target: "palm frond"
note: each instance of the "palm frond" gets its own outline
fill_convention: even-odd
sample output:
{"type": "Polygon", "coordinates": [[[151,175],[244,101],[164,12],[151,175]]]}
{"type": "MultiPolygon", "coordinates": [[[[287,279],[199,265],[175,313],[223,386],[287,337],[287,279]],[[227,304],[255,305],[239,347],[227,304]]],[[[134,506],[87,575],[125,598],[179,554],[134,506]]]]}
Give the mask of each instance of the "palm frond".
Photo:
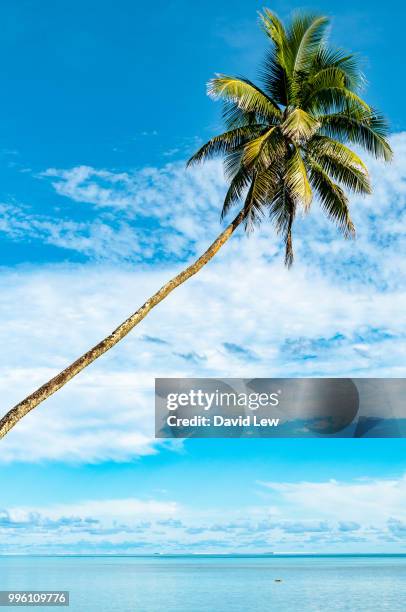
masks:
{"type": "Polygon", "coordinates": [[[296,202],[302,204],[305,210],[309,209],[312,199],[312,190],[308,178],[305,164],[298,147],[294,146],[293,151],[286,164],[286,171],[284,179],[288,191],[292,199],[296,202]]]}
{"type": "Polygon", "coordinates": [[[328,217],[335,222],[346,237],[353,237],[355,234],[355,229],[349,213],[348,200],[344,192],[341,187],[332,181],[328,175],[318,163],[314,161],[309,161],[310,171],[310,181],[317,194],[321,205],[328,217]]]}
{"type": "Polygon", "coordinates": [[[224,169],[224,173],[228,181],[232,181],[232,180],[238,173],[242,165],[243,148],[240,148],[225,154],[223,162],[224,169]]]}
{"type": "Polygon", "coordinates": [[[333,86],[340,87],[344,87],[353,92],[351,81],[346,72],[339,66],[327,66],[314,73],[309,80],[309,86],[313,88],[317,91],[323,89],[333,86]]]}
{"type": "Polygon", "coordinates": [[[223,75],[218,75],[208,83],[208,94],[215,99],[220,99],[227,102],[233,102],[246,112],[251,112],[262,118],[272,120],[281,116],[281,112],[277,104],[258,87],[248,80],[240,78],[223,75]]]}
{"type": "Polygon", "coordinates": [[[358,58],[353,54],[349,54],[340,49],[333,49],[326,45],[321,45],[314,57],[313,63],[309,74],[315,75],[324,69],[337,68],[345,75],[345,86],[353,91],[359,91],[365,86],[365,77],[360,68],[360,63],[358,58]]]}
{"type": "MultiPolygon", "coordinates": [[[[255,112],[248,112],[242,109],[236,104],[232,102],[223,102],[222,113],[222,118],[228,131],[240,127],[245,127],[249,125],[253,125],[258,123],[257,117],[255,112]]],[[[267,122],[268,124],[270,120],[268,118],[267,122]]]]}
{"type": "Polygon", "coordinates": [[[277,127],[272,127],[264,133],[246,143],[244,147],[244,151],[242,160],[244,165],[247,167],[251,166],[258,158],[262,157],[262,165],[270,165],[271,160],[267,154],[267,149],[266,144],[268,139],[276,128],[277,127]]]}
{"type": "Polygon", "coordinates": [[[311,63],[325,36],[326,28],[329,22],[327,17],[304,14],[297,14],[293,19],[291,26],[288,31],[288,38],[289,44],[293,52],[293,57],[292,74],[305,71],[311,63]]]}
{"type": "Polygon", "coordinates": [[[284,261],[287,268],[289,268],[293,265],[294,257],[293,245],[292,236],[292,229],[294,218],[293,212],[288,217],[287,230],[285,234],[285,254],[284,261]]]}
{"type": "Polygon", "coordinates": [[[314,156],[327,155],[334,159],[338,159],[341,163],[360,168],[366,173],[368,173],[367,167],[366,165],[357,153],[342,143],[327,136],[316,134],[307,142],[306,149],[308,151],[314,156]]]}
{"type": "Polygon", "coordinates": [[[260,71],[260,77],[264,85],[265,91],[279,104],[286,106],[288,105],[289,90],[288,79],[285,69],[281,65],[276,59],[274,49],[271,49],[266,52],[264,63],[260,71]]]}
{"type": "Polygon", "coordinates": [[[313,117],[300,108],[297,108],[289,113],[287,117],[281,126],[282,131],[288,138],[297,143],[303,140],[308,140],[315,133],[319,126],[318,120],[313,117]]]}
{"type": "Polygon", "coordinates": [[[244,204],[244,225],[247,232],[251,231],[254,227],[260,223],[264,215],[264,208],[268,200],[272,194],[272,186],[274,183],[274,173],[270,170],[262,170],[254,172],[247,194],[244,204]]]}
{"type": "Polygon", "coordinates": [[[327,85],[327,77],[325,74],[326,86],[321,85],[318,89],[312,87],[312,91],[308,96],[305,102],[305,109],[315,114],[322,113],[327,113],[333,109],[335,111],[342,111],[350,105],[354,108],[358,108],[367,112],[371,111],[370,107],[359,95],[342,85],[338,85],[333,82],[327,85]]]}
{"type": "Polygon", "coordinates": [[[278,127],[274,126],[258,137],[246,143],[244,147],[242,162],[245,166],[249,167],[253,165],[261,166],[263,170],[273,166],[286,155],[287,148],[286,145],[286,140],[278,127]]]}
{"type": "Polygon", "coordinates": [[[216,155],[220,155],[231,151],[252,139],[257,138],[259,134],[263,131],[266,126],[260,124],[256,124],[243,127],[239,127],[219,135],[213,138],[203,145],[187,162],[187,167],[204,161],[216,155]]]}
{"type": "Polygon", "coordinates": [[[282,236],[285,246],[285,265],[289,268],[293,263],[294,255],[292,237],[292,229],[296,211],[296,206],[294,201],[290,196],[285,186],[281,183],[273,198],[269,210],[269,216],[278,234],[282,236]]]}
{"type": "Polygon", "coordinates": [[[369,177],[364,171],[357,167],[345,164],[338,159],[328,155],[323,155],[315,157],[311,156],[309,158],[317,163],[329,176],[331,178],[341,184],[347,189],[355,193],[364,194],[370,194],[372,189],[369,177]]]}
{"type": "Polygon", "coordinates": [[[351,108],[346,112],[333,113],[325,115],[319,115],[318,119],[321,125],[321,133],[340,140],[350,142],[363,148],[377,158],[390,162],[393,156],[393,152],[386,138],[388,131],[388,127],[384,118],[371,109],[371,112],[360,112],[356,108],[354,112],[351,108]]]}
{"type": "Polygon", "coordinates": [[[265,32],[273,42],[275,47],[275,56],[279,65],[288,73],[290,67],[292,63],[292,53],[290,48],[286,31],[282,23],[277,16],[277,15],[268,9],[264,9],[263,13],[259,13],[263,28],[265,32]]]}
{"type": "MultiPolygon", "coordinates": [[[[304,109],[309,110],[317,109],[317,97],[318,93],[333,88],[344,89],[352,92],[350,80],[345,72],[338,66],[328,66],[313,72],[304,82],[300,83],[298,97],[300,101],[300,104],[304,109]],[[316,96],[316,103],[313,101],[316,96]]],[[[325,104],[324,95],[323,97],[323,101],[325,104]]]]}
{"type": "Polygon", "coordinates": [[[231,181],[224,200],[221,215],[221,221],[227,215],[231,207],[241,200],[249,185],[252,178],[252,172],[248,171],[244,166],[240,166],[239,170],[231,181]]]}
{"type": "Polygon", "coordinates": [[[369,194],[372,190],[368,172],[365,165],[356,153],[344,145],[326,137],[315,137],[314,141],[309,143],[307,148],[308,154],[331,178],[337,181],[353,192],[363,194],[369,194]]]}

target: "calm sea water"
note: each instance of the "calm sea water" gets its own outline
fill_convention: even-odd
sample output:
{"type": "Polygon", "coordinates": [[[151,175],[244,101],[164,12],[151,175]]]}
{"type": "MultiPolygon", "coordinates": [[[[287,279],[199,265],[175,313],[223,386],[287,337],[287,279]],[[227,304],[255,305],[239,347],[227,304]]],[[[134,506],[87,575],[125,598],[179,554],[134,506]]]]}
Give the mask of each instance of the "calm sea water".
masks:
{"type": "Polygon", "coordinates": [[[380,557],[273,557],[268,558],[166,557],[148,558],[118,557],[0,557],[0,590],[70,590],[70,608],[47,607],[43,610],[71,610],[77,612],[252,612],[258,611],[293,612],[321,611],[376,612],[382,611],[393,612],[406,611],[406,556],[380,557]]]}

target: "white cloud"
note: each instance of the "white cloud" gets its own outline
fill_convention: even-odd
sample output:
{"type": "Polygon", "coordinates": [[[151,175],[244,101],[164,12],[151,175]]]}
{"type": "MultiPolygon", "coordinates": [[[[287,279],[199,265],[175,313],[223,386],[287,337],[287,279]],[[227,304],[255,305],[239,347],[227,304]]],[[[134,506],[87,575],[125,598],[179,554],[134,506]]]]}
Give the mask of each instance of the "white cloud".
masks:
{"type": "MultiPolygon", "coordinates": [[[[120,173],[83,166],[67,170],[48,169],[42,176],[50,177],[57,193],[79,203],[90,205],[99,210],[115,212],[124,220],[157,220],[162,232],[153,249],[162,249],[168,254],[181,254],[186,249],[193,252],[202,248],[206,241],[201,240],[203,228],[214,236],[218,228],[218,215],[225,187],[220,161],[213,161],[186,171],[183,163],[172,163],[159,168],[146,168],[132,172],[120,173]],[[180,239],[183,250],[171,251],[180,239]],[[171,230],[176,234],[169,237],[165,235],[171,230]]],[[[347,281],[376,284],[401,282],[405,271],[403,266],[399,271],[395,256],[382,258],[382,250],[396,252],[405,242],[406,163],[406,134],[400,133],[391,138],[396,157],[391,165],[385,165],[374,160],[369,161],[374,187],[373,196],[366,198],[353,197],[351,206],[358,233],[357,242],[346,242],[328,222],[315,203],[312,213],[305,218],[299,218],[296,223],[295,234],[298,258],[320,268],[327,274],[338,274],[347,281]],[[397,269],[396,280],[392,275],[397,269]]],[[[260,249],[264,254],[268,251],[272,256],[279,248],[279,242],[272,231],[262,228],[256,237],[255,242],[261,241],[260,249]]]]}
{"type": "MultiPolygon", "coordinates": [[[[135,220],[158,220],[161,228],[174,230],[193,243],[197,242],[203,220],[207,228],[211,225],[218,228],[219,205],[225,186],[221,163],[217,161],[211,161],[201,167],[186,170],[184,162],[169,163],[161,168],[148,167],[131,172],[119,173],[106,170],[100,170],[87,166],[80,166],[68,170],[48,169],[41,176],[50,178],[55,191],[60,195],[67,197],[76,202],[93,206],[102,211],[116,212],[122,219],[135,220]]],[[[147,231],[152,227],[148,226],[147,231]]]]}
{"type": "MultiPolygon", "coordinates": [[[[0,230],[19,241],[34,239],[66,249],[75,250],[93,259],[124,260],[177,259],[200,251],[207,243],[207,237],[216,235],[219,229],[219,212],[226,187],[220,161],[211,161],[204,165],[186,170],[183,162],[169,163],[159,168],[150,167],[124,172],[81,166],[68,169],[50,168],[40,175],[45,180],[49,180],[57,195],[64,198],[64,211],[69,212],[68,202],[75,207],[74,219],[80,210],[81,221],[34,213],[30,208],[3,204],[4,221],[0,225],[0,230]]],[[[357,241],[345,241],[325,218],[315,203],[311,214],[297,220],[295,226],[295,239],[297,259],[314,268],[320,269],[327,277],[338,276],[343,282],[384,287],[404,284],[405,267],[388,253],[398,253],[405,246],[406,154],[406,133],[391,136],[396,159],[389,166],[369,159],[374,188],[374,194],[368,198],[351,197],[351,207],[358,233],[357,241]]],[[[273,256],[280,252],[280,242],[270,227],[263,226],[251,240],[263,255],[273,256]]]]}
{"type": "Polygon", "coordinates": [[[406,516],[405,512],[406,480],[404,476],[390,480],[376,479],[372,481],[280,482],[261,483],[270,496],[257,506],[240,505],[236,508],[207,507],[203,509],[170,501],[130,498],[121,499],[87,500],[48,506],[14,507],[0,510],[0,545],[3,552],[120,552],[170,552],[265,552],[270,551],[301,552],[387,552],[399,550],[406,538],[406,516]]]}
{"type": "Polygon", "coordinates": [[[28,206],[6,203],[0,204],[0,231],[15,241],[35,241],[80,253],[94,260],[106,260],[110,262],[131,261],[144,261],[163,256],[175,259],[197,251],[205,244],[201,233],[202,223],[213,236],[219,231],[218,215],[218,205],[224,192],[225,185],[221,165],[217,162],[210,162],[202,168],[186,170],[184,163],[169,163],[161,168],[146,168],[130,173],[118,173],[81,166],[67,170],[48,169],[39,176],[51,179],[56,193],[76,203],[82,203],[82,211],[71,211],[73,218],[66,217],[70,210],[64,205],[64,218],[50,213],[36,213],[28,206]]]}
{"type": "Polygon", "coordinates": [[[112,225],[109,220],[97,219],[90,221],[77,221],[66,219],[56,219],[50,216],[33,214],[28,208],[4,203],[0,205],[0,230],[14,241],[23,242],[27,239],[49,245],[79,253],[94,260],[107,260],[112,263],[116,263],[145,259],[154,255],[158,246],[155,241],[147,238],[144,233],[125,221],[120,221],[112,225]]]}
{"type": "MultiPolygon", "coordinates": [[[[131,523],[140,520],[152,519],[157,520],[161,518],[171,519],[179,513],[179,506],[175,501],[143,500],[135,498],[118,498],[120,499],[89,500],[73,503],[61,505],[53,505],[49,507],[38,507],[29,509],[29,514],[40,514],[57,521],[62,516],[69,516],[92,517],[98,520],[104,520],[113,522],[126,520],[131,523]]],[[[11,516],[18,517],[18,512],[12,509],[11,516]]]]}
{"type": "Polygon", "coordinates": [[[289,483],[277,482],[264,482],[260,484],[270,491],[270,499],[272,502],[274,496],[288,509],[296,508],[300,517],[307,519],[317,516],[319,520],[331,520],[380,525],[385,524],[387,520],[405,518],[406,498],[406,474],[401,477],[390,479],[372,479],[347,482],[339,482],[335,480],[320,482],[310,482],[306,481],[289,483]]]}
{"type": "MultiPolygon", "coordinates": [[[[301,265],[288,273],[276,262],[266,264],[252,249],[252,242],[233,245],[205,270],[162,303],[125,340],[24,419],[2,442],[1,460],[63,459],[76,461],[121,460],[153,451],[154,378],[160,376],[269,376],[310,375],[404,375],[404,344],[400,341],[405,299],[403,293],[364,292],[357,294],[343,287],[333,286],[319,274],[312,275],[301,265]],[[359,353],[358,336],[364,330],[379,326],[389,331],[390,335],[366,341],[367,352],[359,353]],[[295,344],[297,338],[316,339],[315,359],[303,359],[295,344]],[[332,338],[339,333],[345,339],[323,345],[320,339],[332,338]],[[229,344],[245,347],[241,353],[229,352],[229,344]]],[[[58,267],[36,270],[18,270],[2,274],[0,313],[3,324],[0,339],[4,349],[0,361],[3,410],[10,407],[99,340],[141,304],[176,269],[124,271],[112,268],[58,267]]]]}

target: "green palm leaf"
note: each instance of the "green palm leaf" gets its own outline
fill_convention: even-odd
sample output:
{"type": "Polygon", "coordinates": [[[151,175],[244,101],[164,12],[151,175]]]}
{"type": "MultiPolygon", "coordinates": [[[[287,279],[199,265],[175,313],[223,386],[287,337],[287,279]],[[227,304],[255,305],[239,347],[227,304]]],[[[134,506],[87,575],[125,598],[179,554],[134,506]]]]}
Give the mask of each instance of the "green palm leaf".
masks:
{"type": "Polygon", "coordinates": [[[276,15],[268,9],[264,9],[264,12],[259,14],[263,28],[265,32],[273,42],[275,46],[275,56],[279,65],[287,72],[288,72],[292,62],[292,51],[289,44],[286,31],[282,23],[276,15]]]}
{"type": "MultiPolygon", "coordinates": [[[[242,109],[236,104],[232,102],[223,102],[222,117],[228,131],[229,130],[235,129],[238,127],[245,127],[249,125],[254,125],[258,123],[257,117],[255,112],[249,112],[242,109]]],[[[273,120],[270,117],[264,125],[266,125],[273,120]]],[[[278,123],[276,119],[274,119],[274,124],[278,123]]]]}
{"type": "Polygon", "coordinates": [[[354,166],[348,165],[342,162],[337,158],[327,155],[322,155],[316,157],[310,156],[311,160],[316,162],[331,178],[340,183],[347,189],[355,193],[364,194],[370,194],[372,190],[370,181],[368,175],[362,170],[354,166]]]}
{"type": "Polygon", "coordinates": [[[360,168],[367,174],[368,172],[366,165],[358,154],[344,144],[326,136],[317,134],[307,142],[307,149],[313,156],[326,155],[345,164],[360,168]]]}
{"type": "Polygon", "coordinates": [[[320,136],[316,136],[308,146],[307,151],[313,161],[320,165],[329,176],[343,185],[348,189],[356,193],[370,194],[372,190],[367,168],[358,155],[346,146],[329,138],[320,136]]]}
{"type": "Polygon", "coordinates": [[[233,129],[213,138],[205,144],[188,160],[187,165],[188,166],[204,161],[216,155],[222,154],[231,151],[245,143],[250,142],[252,138],[256,138],[264,129],[265,126],[260,124],[256,124],[233,129]]]}
{"type": "Polygon", "coordinates": [[[283,106],[288,106],[289,88],[289,84],[286,72],[282,65],[276,60],[274,49],[271,49],[266,52],[265,60],[260,72],[261,79],[264,84],[265,91],[269,93],[270,97],[283,106]]]}
{"type": "Polygon", "coordinates": [[[312,86],[312,91],[308,96],[305,102],[305,106],[306,110],[310,110],[314,113],[325,113],[332,110],[337,111],[341,111],[345,109],[350,105],[354,108],[358,108],[367,112],[371,112],[371,108],[354,92],[342,85],[338,85],[333,82],[330,84],[322,85],[317,89],[312,86]]]}
{"type": "Polygon", "coordinates": [[[253,176],[245,201],[243,210],[244,212],[244,224],[247,231],[251,231],[255,225],[258,225],[264,216],[264,206],[266,205],[273,180],[273,176],[271,172],[263,171],[256,171],[253,176]]]}
{"type": "Polygon", "coordinates": [[[260,159],[262,166],[269,166],[273,158],[269,154],[269,148],[266,146],[268,141],[272,134],[277,128],[273,126],[263,134],[251,140],[244,146],[243,163],[246,166],[251,166],[256,161],[260,159]]]}
{"type": "Polygon", "coordinates": [[[296,143],[310,139],[312,135],[316,132],[319,126],[319,122],[313,117],[302,109],[296,108],[289,114],[281,126],[282,132],[291,140],[296,143]]]}
{"type": "Polygon", "coordinates": [[[242,198],[247,189],[250,184],[252,176],[252,172],[248,171],[244,166],[240,166],[239,170],[231,181],[224,200],[221,215],[221,221],[227,215],[232,206],[239,202],[242,198]]]}
{"type": "Polygon", "coordinates": [[[345,76],[345,86],[354,91],[358,91],[362,89],[365,84],[365,78],[360,68],[360,63],[357,57],[353,54],[348,54],[339,49],[333,49],[326,45],[322,45],[318,50],[314,57],[311,69],[309,74],[316,75],[322,70],[332,68],[338,68],[345,76]]]}
{"type": "Polygon", "coordinates": [[[321,16],[302,15],[298,14],[294,19],[288,33],[289,44],[293,51],[293,60],[292,73],[299,72],[303,72],[313,60],[314,54],[320,47],[323,41],[325,34],[325,30],[329,22],[328,18],[321,16]]]}
{"type": "Polygon", "coordinates": [[[346,237],[353,237],[355,234],[355,229],[349,213],[348,200],[344,192],[341,187],[334,183],[321,166],[315,162],[311,161],[309,165],[310,167],[310,181],[317,194],[322,207],[328,216],[335,222],[346,237]]]}
{"type": "Polygon", "coordinates": [[[350,108],[348,111],[317,116],[323,133],[333,138],[337,138],[360,146],[377,158],[387,161],[391,161],[393,154],[391,147],[386,139],[387,131],[387,125],[383,117],[372,111],[363,113],[356,109],[350,108]]]}
{"type": "Polygon", "coordinates": [[[242,110],[255,113],[259,116],[265,119],[273,119],[276,117],[280,117],[281,113],[277,104],[261,90],[248,80],[224,75],[219,75],[208,83],[208,94],[215,99],[221,99],[225,101],[236,103],[242,110]]]}
{"type": "Polygon", "coordinates": [[[278,161],[286,155],[286,141],[279,127],[274,126],[258,137],[248,142],[243,146],[244,150],[242,159],[242,163],[248,167],[254,165],[259,166],[263,169],[275,168],[278,161]]]}
{"type": "Polygon", "coordinates": [[[302,204],[305,210],[309,209],[312,199],[312,190],[308,178],[305,164],[298,147],[294,146],[293,151],[286,164],[286,172],[284,178],[288,192],[294,201],[302,204]]]}
{"type": "Polygon", "coordinates": [[[296,204],[290,196],[288,191],[284,185],[280,185],[273,198],[270,207],[269,216],[274,225],[277,232],[282,238],[285,245],[285,264],[288,268],[292,266],[294,258],[292,235],[292,231],[296,210],[296,204]]]}

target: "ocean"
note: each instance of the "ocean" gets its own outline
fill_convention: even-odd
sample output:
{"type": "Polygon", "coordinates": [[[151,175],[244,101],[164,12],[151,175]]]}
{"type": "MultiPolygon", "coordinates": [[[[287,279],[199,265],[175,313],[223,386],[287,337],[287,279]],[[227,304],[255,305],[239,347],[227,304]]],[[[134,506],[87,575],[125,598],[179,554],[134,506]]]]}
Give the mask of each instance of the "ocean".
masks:
{"type": "Polygon", "coordinates": [[[140,557],[114,556],[0,557],[0,590],[70,590],[70,607],[44,607],[48,611],[67,610],[78,612],[284,612],[346,611],[351,612],[404,612],[406,608],[406,555],[387,556],[298,556],[273,555],[268,557],[218,557],[214,556],[140,557]]]}

